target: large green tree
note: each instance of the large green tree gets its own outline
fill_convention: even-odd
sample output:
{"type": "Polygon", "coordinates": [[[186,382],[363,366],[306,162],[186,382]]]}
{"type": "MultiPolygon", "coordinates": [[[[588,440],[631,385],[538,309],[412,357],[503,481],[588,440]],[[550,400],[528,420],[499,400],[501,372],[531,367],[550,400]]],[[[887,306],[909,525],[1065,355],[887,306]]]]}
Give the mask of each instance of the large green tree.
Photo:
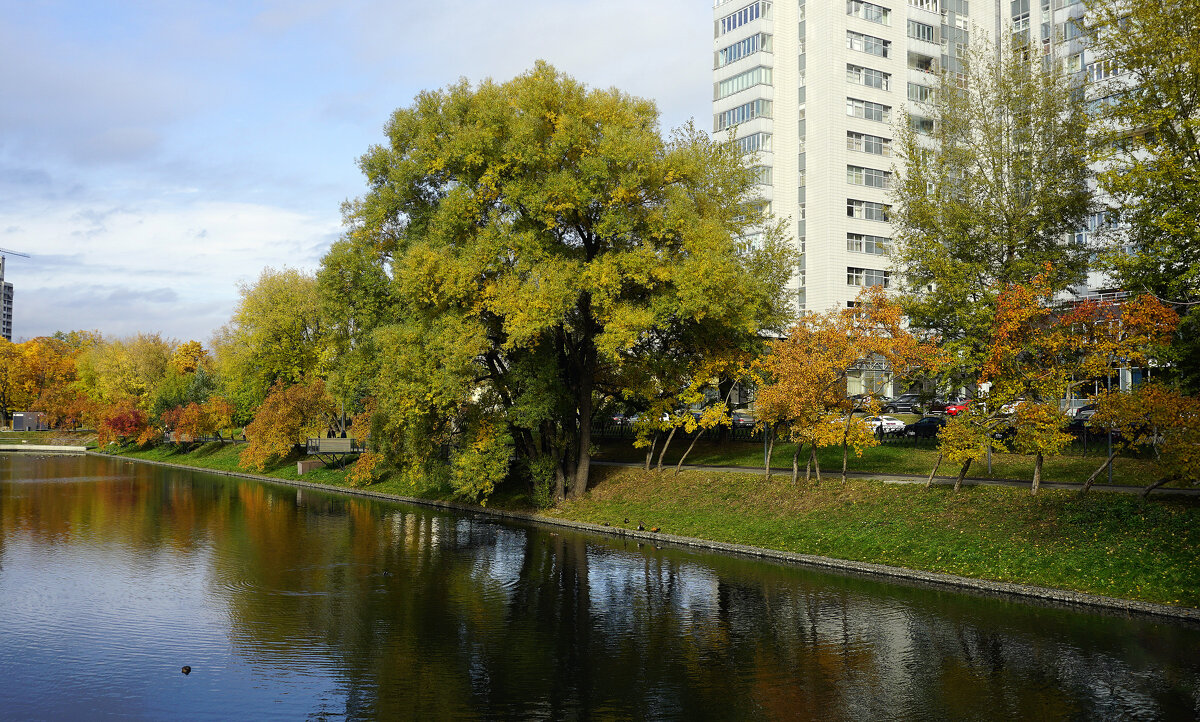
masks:
{"type": "Polygon", "coordinates": [[[1044,66],[1040,55],[1014,43],[997,49],[976,41],[967,57],[963,73],[942,75],[929,102],[912,106],[900,131],[901,176],[894,190],[895,263],[902,271],[906,313],[915,327],[938,334],[957,363],[949,368],[958,382],[974,382],[986,352],[986,341],[998,294],[1007,284],[1027,282],[1048,262],[1054,267],[1050,283],[1057,292],[1085,279],[1087,250],[1068,241],[1068,233],[1084,226],[1091,204],[1088,182],[1086,121],[1082,101],[1067,77],[1055,67],[1044,66]]]}
{"type": "Polygon", "coordinates": [[[445,479],[466,496],[484,498],[513,457],[544,488],[555,481],[575,496],[585,491],[590,470],[593,399],[603,394],[620,395],[624,386],[663,353],[698,358],[712,350],[759,345],[758,331],[783,327],[789,309],[783,290],[796,262],[778,226],[769,222],[755,193],[754,175],[732,143],[716,143],[689,125],[663,140],[654,103],[613,90],[590,89],[540,62],[533,70],[507,83],[465,83],[420,94],[411,107],[396,110],[386,128],[388,144],[371,148],[360,160],[370,191],[346,207],[347,234],[331,251],[321,275],[331,290],[340,278],[365,278],[366,291],[341,310],[363,316],[343,321],[348,339],[372,330],[379,411],[373,441],[402,474],[445,479]],[[743,240],[765,226],[762,242],[743,240]]]}
{"type": "Polygon", "coordinates": [[[1089,3],[1089,25],[1092,33],[1093,83],[1088,93],[1094,100],[1099,149],[1104,152],[1097,178],[1114,206],[1119,222],[1107,230],[1111,245],[1108,265],[1119,285],[1134,294],[1149,293],[1174,306],[1183,316],[1175,342],[1173,365],[1186,389],[1200,394],[1200,2],[1143,3],[1094,0],[1089,3]]]}

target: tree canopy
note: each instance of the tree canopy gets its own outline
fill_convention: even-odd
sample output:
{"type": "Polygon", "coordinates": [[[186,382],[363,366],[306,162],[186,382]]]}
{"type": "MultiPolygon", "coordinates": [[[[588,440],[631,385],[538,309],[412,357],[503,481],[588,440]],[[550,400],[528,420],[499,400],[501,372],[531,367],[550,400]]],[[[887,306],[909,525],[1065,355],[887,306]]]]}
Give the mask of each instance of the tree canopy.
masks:
{"type": "Polygon", "coordinates": [[[913,107],[899,137],[904,169],[894,191],[895,265],[902,270],[906,314],[915,327],[936,332],[957,362],[958,381],[973,381],[981,365],[997,295],[1008,284],[1025,282],[1049,262],[1055,271],[1049,281],[1056,292],[1083,280],[1087,262],[1087,249],[1068,242],[1068,233],[1084,226],[1091,204],[1084,105],[1063,72],[1043,65],[1041,55],[1018,44],[1005,45],[999,52],[983,43],[973,43],[963,75],[943,74],[929,103],[913,107]]]}
{"type": "Polygon", "coordinates": [[[594,394],[621,394],[621,379],[640,373],[653,353],[670,352],[684,363],[714,350],[759,344],[759,331],[783,328],[790,308],[782,290],[796,265],[779,227],[763,216],[752,173],[732,143],[716,143],[689,125],[663,140],[654,103],[615,91],[590,89],[541,62],[533,70],[506,83],[459,84],[419,95],[411,107],[396,110],[387,126],[388,144],[373,147],[359,161],[370,190],[344,209],[349,230],[328,255],[321,274],[331,289],[346,275],[368,279],[367,292],[343,307],[348,337],[370,334],[374,347],[381,426],[372,440],[400,472],[450,480],[470,497],[483,497],[487,488],[463,486],[468,475],[505,473],[510,455],[543,485],[560,478],[574,495],[583,492],[588,481],[594,394]],[[755,228],[767,231],[756,244],[745,240],[755,228]]]}

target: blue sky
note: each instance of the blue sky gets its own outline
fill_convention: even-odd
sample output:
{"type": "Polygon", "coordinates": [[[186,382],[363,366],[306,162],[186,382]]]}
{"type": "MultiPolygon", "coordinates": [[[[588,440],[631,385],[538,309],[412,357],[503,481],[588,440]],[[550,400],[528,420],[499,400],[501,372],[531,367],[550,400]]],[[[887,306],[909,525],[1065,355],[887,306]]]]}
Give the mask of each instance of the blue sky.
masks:
{"type": "Polygon", "coordinates": [[[240,283],[254,280],[265,266],[313,269],[341,229],[339,204],[365,190],[355,160],[373,143],[383,142],[382,127],[392,110],[408,105],[421,89],[443,87],[459,78],[506,80],[528,69],[539,57],[594,87],[615,87],[657,101],[665,130],[694,117],[706,129],[711,106],[711,4],[678,0],[567,0],[506,3],[460,0],[429,2],[350,0],[112,2],[0,0],[0,246],[30,254],[32,259],[8,257],[6,280],[15,284],[14,341],[69,329],[97,329],[111,337],[142,331],[204,341],[230,317],[240,283]]]}

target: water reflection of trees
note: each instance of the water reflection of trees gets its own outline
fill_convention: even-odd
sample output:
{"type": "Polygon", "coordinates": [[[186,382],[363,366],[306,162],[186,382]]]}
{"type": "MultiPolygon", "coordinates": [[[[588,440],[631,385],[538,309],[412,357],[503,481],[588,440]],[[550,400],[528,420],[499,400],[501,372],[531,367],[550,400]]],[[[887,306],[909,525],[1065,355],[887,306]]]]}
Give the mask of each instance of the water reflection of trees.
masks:
{"type": "Polygon", "coordinates": [[[323,713],[401,718],[532,717],[694,718],[1008,718],[1194,716],[1200,687],[1200,633],[1180,626],[1096,616],[814,573],[743,560],[647,547],[626,540],[601,541],[562,531],[522,527],[310,492],[222,480],[194,481],[186,474],[125,465],[91,483],[91,492],[50,480],[70,477],[70,465],[39,467],[44,482],[5,494],[0,510],[0,539],[18,533],[59,544],[86,530],[102,542],[126,545],[142,554],[206,554],[209,587],[227,611],[234,646],[262,675],[318,676],[339,685],[339,707],[323,713]]]}

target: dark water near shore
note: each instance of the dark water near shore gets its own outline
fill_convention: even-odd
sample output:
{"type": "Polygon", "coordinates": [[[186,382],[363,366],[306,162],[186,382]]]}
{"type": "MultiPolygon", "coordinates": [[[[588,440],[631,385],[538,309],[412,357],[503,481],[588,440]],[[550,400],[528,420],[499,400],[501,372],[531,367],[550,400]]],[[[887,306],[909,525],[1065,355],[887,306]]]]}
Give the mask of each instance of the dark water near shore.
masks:
{"type": "Polygon", "coordinates": [[[1194,719],[1200,716],[1200,628],[1166,621],[1094,614],[913,587],[498,521],[97,458],[0,455],[0,719],[195,718],[588,719],[1194,719]]]}

